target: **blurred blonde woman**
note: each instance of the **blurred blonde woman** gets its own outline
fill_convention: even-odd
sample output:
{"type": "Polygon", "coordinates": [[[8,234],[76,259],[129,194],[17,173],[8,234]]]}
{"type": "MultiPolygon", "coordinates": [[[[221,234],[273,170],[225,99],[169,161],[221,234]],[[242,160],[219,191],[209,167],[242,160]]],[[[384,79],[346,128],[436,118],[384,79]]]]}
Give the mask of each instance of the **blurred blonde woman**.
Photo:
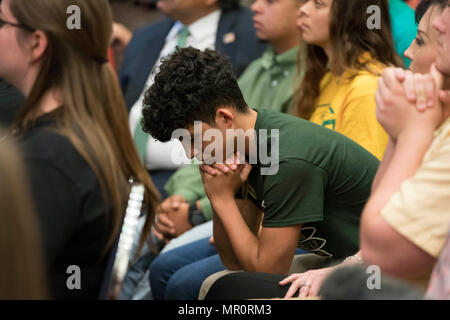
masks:
{"type": "Polygon", "coordinates": [[[94,299],[98,297],[108,254],[120,230],[130,188],[129,178],[142,182],[146,188],[145,204],[148,219],[141,237],[141,245],[150,230],[158,197],[150,177],[141,164],[130,134],[125,105],[117,79],[106,58],[112,32],[112,14],[107,0],[43,0],[30,2],[26,0],[3,0],[1,4],[0,21],[0,47],[9,49],[0,51],[0,77],[17,87],[27,98],[11,130],[20,144],[31,183],[32,193],[39,219],[50,282],[50,297],[68,299],[73,298],[94,299]],[[72,266],[79,267],[76,279],[68,279],[75,274],[72,266]],[[68,28],[78,21],[80,28],[68,28]]]}
{"type": "Polygon", "coordinates": [[[31,299],[46,299],[46,289],[45,274],[40,239],[36,217],[32,206],[30,193],[25,177],[23,164],[15,147],[9,141],[0,141],[0,148],[0,300],[31,299]]]}

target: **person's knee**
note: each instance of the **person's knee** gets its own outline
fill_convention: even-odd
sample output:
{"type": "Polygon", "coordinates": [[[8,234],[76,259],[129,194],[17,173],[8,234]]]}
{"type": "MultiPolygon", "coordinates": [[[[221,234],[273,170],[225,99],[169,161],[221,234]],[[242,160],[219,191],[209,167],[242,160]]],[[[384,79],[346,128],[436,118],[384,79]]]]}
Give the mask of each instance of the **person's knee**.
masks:
{"type": "Polygon", "coordinates": [[[197,300],[199,291],[201,285],[203,280],[193,275],[184,268],[173,274],[168,283],[166,288],[165,295],[165,300],[197,300]]]}
{"type": "Polygon", "coordinates": [[[166,261],[168,259],[165,259],[164,255],[160,255],[162,256],[158,256],[153,262],[150,267],[150,280],[152,283],[152,279],[159,278],[164,272],[167,266],[166,261]]]}
{"type": "Polygon", "coordinates": [[[169,278],[170,278],[172,269],[171,266],[172,258],[169,254],[161,255],[154,260],[150,267],[150,271],[149,280],[152,291],[154,295],[155,299],[163,299],[166,285],[169,278]]]}

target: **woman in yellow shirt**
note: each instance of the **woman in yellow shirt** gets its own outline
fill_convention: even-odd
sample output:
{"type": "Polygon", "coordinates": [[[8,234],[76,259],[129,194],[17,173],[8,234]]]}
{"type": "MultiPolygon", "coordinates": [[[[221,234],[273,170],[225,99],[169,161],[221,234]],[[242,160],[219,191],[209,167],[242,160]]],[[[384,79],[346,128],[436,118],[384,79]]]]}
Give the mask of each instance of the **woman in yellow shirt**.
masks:
{"type": "Polygon", "coordinates": [[[385,66],[400,66],[402,63],[394,48],[389,18],[388,2],[383,0],[373,1],[309,0],[300,8],[298,25],[301,30],[305,48],[301,50],[307,54],[300,56],[301,64],[305,70],[305,76],[294,101],[296,115],[336,131],[354,140],[378,158],[382,158],[388,139],[387,135],[375,118],[375,95],[378,77],[385,66]],[[355,14],[360,12],[360,7],[373,8],[367,15],[355,14]]]}

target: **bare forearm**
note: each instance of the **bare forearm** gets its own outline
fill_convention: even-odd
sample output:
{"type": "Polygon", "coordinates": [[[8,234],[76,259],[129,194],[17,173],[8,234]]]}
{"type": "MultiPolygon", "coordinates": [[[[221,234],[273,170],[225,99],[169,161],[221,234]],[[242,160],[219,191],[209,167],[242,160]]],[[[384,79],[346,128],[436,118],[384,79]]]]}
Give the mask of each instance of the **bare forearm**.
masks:
{"type": "Polygon", "coordinates": [[[394,242],[392,237],[384,236],[380,236],[380,228],[385,225],[381,212],[394,194],[400,190],[402,183],[413,176],[421,164],[424,156],[430,145],[433,138],[433,134],[431,130],[429,133],[423,132],[418,134],[414,134],[398,140],[394,154],[390,164],[386,169],[386,172],[380,180],[379,185],[371,196],[364,210],[361,222],[361,239],[360,243],[363,257],[369,263],[380,263],[378,256],[384,256],[397,255],[400,250],[397,247],[398,241],[394,242]]]}
{"type": "Polygon", "coordinates": [[[433,131],[427,132],[418,132],[415,134],[406,135],[398,139],[391,158],[386,165],[385,168],[381,168],[382,172],[370,198],[365,211],[378,212],[385,207],[391,196],[397,192],[400,188],[402,183],[413,176],[421,164],[425,154],[431,144],[433,137],[433,131]]]}
{"type": "Polygon", "coordinates": [[[213,216],[213,228],[214,242],[218,253],[220,257],[223,264],[230,270],[241,270],[242,268],[237,258],[231,245],[230,240],[228,237],[224,227],[218,215],[214,211],[213,216]]]}
{"type": "Polygon", "coordinates": [[[396,145],[393,139],[389,138],[388,144],[387,144],[383,158],[376,175],[373,181],[372,188],[372,193],[374,193],[378,186],[381,179],[384,175],[392,160],[395,150],[396,145]]]}
{"type": "MultiPolygon", "coordinates": [[[[221,237],[221,244],[217,243],[217,247],[222,246],[224,248],[218,249],[219,255],[223,249],[228,248],[227,252],[233,251],[240,266],[247,271],[256,271],[257,267],[260,263],[258,255],[259,249],[259,240],[256,235],[258,231],[258,223],[254,223],[259,219],[250,219],[251,221],[246,221],[243,217],[236,201],[212,201],[216,217],[214,218],[221,221],[220,223],[224,230],[229,241],[228,245],[224,236],[221,237]]],[[[225,258],[226,252],[222,252],[225,258]]]]}

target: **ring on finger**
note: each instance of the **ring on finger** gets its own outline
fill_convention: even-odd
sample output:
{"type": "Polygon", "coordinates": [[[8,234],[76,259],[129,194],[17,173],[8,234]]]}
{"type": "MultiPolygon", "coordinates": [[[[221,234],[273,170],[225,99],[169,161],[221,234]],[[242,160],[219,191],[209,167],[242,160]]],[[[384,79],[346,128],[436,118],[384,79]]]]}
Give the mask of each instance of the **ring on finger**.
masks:
{"type": "Polygon", "coordinates": [[[305,287],[311,287],[311,284],[308,282],[306,281],[300,286],[305,287]]]}

